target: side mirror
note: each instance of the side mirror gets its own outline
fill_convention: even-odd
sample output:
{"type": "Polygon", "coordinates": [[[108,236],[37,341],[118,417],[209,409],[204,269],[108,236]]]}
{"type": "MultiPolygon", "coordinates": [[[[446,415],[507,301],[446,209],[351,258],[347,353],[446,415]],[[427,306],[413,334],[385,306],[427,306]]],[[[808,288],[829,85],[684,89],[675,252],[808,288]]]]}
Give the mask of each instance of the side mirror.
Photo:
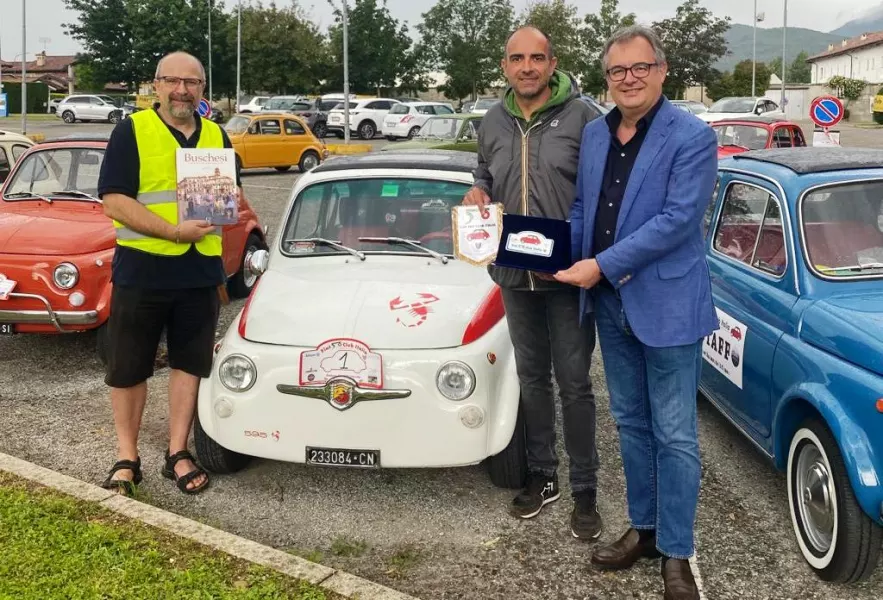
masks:
{"type": "Polygon", "coordinates": [[[254,252],[247,258],[246,267],[251,274],[257,277],[263,274],[267,270],[269,258],[268,250],[260,249],[254,252]]]}

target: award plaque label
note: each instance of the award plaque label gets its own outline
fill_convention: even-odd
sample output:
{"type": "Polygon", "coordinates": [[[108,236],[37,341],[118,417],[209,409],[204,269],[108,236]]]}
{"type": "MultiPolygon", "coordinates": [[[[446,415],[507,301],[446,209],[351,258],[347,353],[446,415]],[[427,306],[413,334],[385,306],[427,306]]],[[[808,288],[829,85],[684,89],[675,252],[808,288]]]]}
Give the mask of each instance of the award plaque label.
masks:
{"type": "Polygon", "coordinates": [[[499,243],[502,232],[503,208],[501,203],[491,203],[486,206],[486,217],[482,215],[482,208],[477,206],[455,206],[452,210],[452,229],[454,237],[454,252],[457,259],[478,266],[486,266],[493,262],[497,255],[499,243]]]}

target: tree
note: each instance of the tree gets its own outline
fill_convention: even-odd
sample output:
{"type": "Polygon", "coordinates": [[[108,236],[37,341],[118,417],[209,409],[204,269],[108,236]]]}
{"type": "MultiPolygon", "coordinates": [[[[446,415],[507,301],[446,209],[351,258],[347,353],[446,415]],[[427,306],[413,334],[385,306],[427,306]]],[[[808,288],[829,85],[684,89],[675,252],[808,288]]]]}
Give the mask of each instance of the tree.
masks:
{"type": "Polygon", "coordinates": [[[516,23],[516,27],[531,25],[543,31],[551,41],[558,60],[558,68],[574,75],[578,74],[585,61],[584,54],[581,44],[581,23],[577,13],[577,7],[566,3],[565,0],[539,0],[530,2],[516,23]]]}
{"type": "Polygon", "coordinates": [[[83,57],[78,56],[78,59],[74,66],[74,77],[75,89],[82,92],[86,91],[100,93],[108,82],[101,77],[93,64],[83,57]]]}
{"type": "Polygon", "coordinates": [[[630,13],[624,16],[618,12],[618,0],[602,0],[598,14],[587,14],[584,19],[584,26],[581,31],[581,37],[584,56],[581,71],[581,87],[585,92],[597,95],[603,93],[606,88],[606,80],[602,65],[602,55],[604,44],[619,28],[634,25],[636,18],[635,13],[630,13]]]}
{"type": "Polygon", "coordinates": [[[733,78],[731,72],[722,72],[716,69],[712,69],[712,71],[707,77],[704,83],[706,87],[706,94],[712,101],[716,101],[722,98],[734,95],[733,88],[733,78]]]}
{"type": "Polygon", "coordinates": [[[657,32],[665,50],[668,66],[668,75],[664,84],[664,93],[670,98],[680,98],[688,86],[699,84],[707,80],[712,72],[712,65],[720,58],[727,54],[725,35],[729,28],[730,17],[717,18],[708,9],[699,6],[699,0],[687,0],[677,8],[675,17],[652,23],[657,32]]]}
{"type": "Polygon", "coordinates": [[[418,27],[426,53],[427,64],[435,70],[442,70],[449,79],[441,89],[447,97],[461,99],[467,96],[475,98],[500,79],[500,62],[503,57],[505,43],[514,25],[514,12],[510,0],[441,0],[422,16],[424,20],[418,27]]]}
{"type": "Polygon", "coordinates": [[[127,13],[126,0],[65,0],[66,8],[79,13],[78,22],[63,24],[67,34],[82,44],[85,50],[80,59],[80,67],[89,66],[92,78],[110,82],[126,83],[132,90],[140,81],[133,51],[133,36],[127,13]]]}
{"type": "Polygon", "coordinates": [[[807,61],[808,55],[806,51],[801,51],[795,58],[787,72],[787,82],[792,83],[811,83],[811,65],[805,61],[807,61]]]}
{"type": "MultiPolygon", "coordinates": [[[[348,47],[350,90],[356,93],[380,93],[380,89],[393,89],[397,87],[399,78],[406,71],[403,57],[407,56],[411,43],[406,24],[399,25],[399,21],[393,18],[386,6],[386,0],[381,0],[382,6],[375,0],[356,0],[355,5],[348,13],[348,47]]],[[[342,15],[336,10],[336,24],[329,29],[333,64],[337,66],[329,80],[330,87],[335,90],[342,89],[343,79],[343,52],[342,15]]]]}
{"type": "MultiPolygon", "coordinates": [[[[730,91],[730,95],[737,96],[751,96],[752,88],[752,64],[751,60],[743,60],[737,64],[734,68],[732,76],[732,86],[730,91]]],[[[766,92],[769,87],[771,75],[771,70],[762,61],[755,64],[756,95],[761,96],[766,92]]]]}

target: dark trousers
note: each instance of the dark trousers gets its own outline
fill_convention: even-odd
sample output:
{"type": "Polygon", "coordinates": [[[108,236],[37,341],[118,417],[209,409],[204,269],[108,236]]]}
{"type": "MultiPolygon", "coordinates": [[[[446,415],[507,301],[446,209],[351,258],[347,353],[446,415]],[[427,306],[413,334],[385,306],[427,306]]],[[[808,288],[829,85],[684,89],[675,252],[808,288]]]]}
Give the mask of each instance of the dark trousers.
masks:
{"type": "Polygon", "coordinates": [[[513,342],[517,370],[521,391],[521,404],[525,418],[528,468],[550,476],[556,472],[558,464],[556,449],[556,409],[551,377],[553,367],[561,398],[565,446],[570,462],[570,485],[573,493],[596,488],[599,459],[596,444],[596,406],[589,372],[595,344],[595,327],[593,315],[586,315],[581,328],[579,322],[579,297],[577,288],[548,291],[515,291],[503,288],[502,293],[510,336],[513,342]]]}

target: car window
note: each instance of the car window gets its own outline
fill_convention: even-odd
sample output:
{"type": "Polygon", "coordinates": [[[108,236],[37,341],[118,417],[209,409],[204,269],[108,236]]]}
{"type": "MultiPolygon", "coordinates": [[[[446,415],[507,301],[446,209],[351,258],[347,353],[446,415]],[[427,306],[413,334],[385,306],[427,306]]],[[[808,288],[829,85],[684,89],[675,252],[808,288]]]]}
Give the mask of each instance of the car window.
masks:
{"type": "Polygon", "coordinates": [[[434,107],[429,105],[424,105],[416,107],[418,113],[423,114],[431,115],[435,114],[434,107]]]}
{"type": "Polygon", "coordinates": [[[285,131],[286,135],[302,135],[306,133],[305,129],[297,122],[293,120],[287,119],[284,121],[285,131]]]}
{"type": "Polygon", "coordinates": [[[448,106],[444,105],[440,105],[435,107],[435,110],[436,114],[442,114],[440,115],[449,114],[454,114],[454,111],[448,106]]]}
{"type": "Polygon", "coordinates": [[[58,148],[31,153],[25,157],[16,171],[6,190],[6,194],[13,194],[21,192],[44,194],[51,194],[66,190],[77,190],[96,196],[101,164],[104,156],[104,150],[93,148],[58,148]]]}
{"type": "Polygon", "coordinates": [[[398,104],[393,106],[389,112],[389,114],[408,114],[412,107],[408,105],[402,104],[398,104]]]}
{"type": "Polygon", "coordinates": [[[770,195],[760,232],[760,236],[751,265],[756,268],[776,276],[780,276],[784,273],[786,265],[786,254],[782,215],[779,204],[774,197],[770,195]]]}
{"type": "Polygon", "coordinates": [[[746,264],[751,264],[760,229],[770,196],[767,191],[755,186],[741,183],[733,183],[728,187],[720,215],[714,241],[714,249],[723,254],[746,264]]]}
{"type": "Polygon", "coordinates": [[[788,127],[778,127],[774,130],[773,139],[773,147],[782,148],[792,147],[792,143],[788,127]]]}
{"type": "Polygon", "coordinates": [[[794,141],[794,146],[798,147],[802,147],[806,146],[806,142],[801,129],[798,127],[793,127],[791,128],[794,141]]]}
{"type": "Polygon", "coordinates": [[[883,181],[877,181],[843,184],[825,187],[806,195],[800,204],[801,227],[807,253],[807,260],[814,271],[827,277],[840,279],[858,276],[883,276],[883,188],[883,181]]]}
{"type": "Polygon", "coordinates": [[[12,147],[13,163],[17,161],[21,156],[28,148],[28,146],[21,144],[14,144],[12,147]]]}
{"type": "MultiPolygon", "coordinates": [[[[419,250],[400,245],[360,241],[361,237],[402,237],[420,242],[423,247],[447,254],[453,253],[450,216],[452,207],[460,203],[469,186],[465,183],[437,180],[398,178],[361,178],[348,180],[318,183],[304,190],[295,200],[293,210],[284,231],[283,252],[292,255],[301,255],[306,251],[291,240],[308,237],[319,237],[339,241],[348,247],[364,251],[401,252],[422,254],[419,250]]],[[[341,251],[329,246],[317,246],[308,252],[313,255],[338,253],[341,251]]]]}
{"type": "Polygon", "coordinates": [[[262,135],[277,135],[281,134],[280,124],[278,119],[263,119],[259,121],[259,128],[258,133],[262,135]]]}
{"type": "Polygon", "coordinates": [[[0,145],[0,170],[4,169],[8,171],[11,165],[6,150],[0,145]]]}
{"type": "Polygon", "coordinates": [[[754,150],[766,148],[769,134],[766,128],[757,126],[747,125],[715,125],[713,128],[718,138],[718,146],[733,146],[743,148],[747,150],[754,150]]]}
{"type": "Polygon", "coordinates": [[[712,217],[716,206],[720,188],[720,178],[718,176],[711,199],[705,211],[703,222],[703,237],[706,238],[708,230],[710,226],[712,217]]]}

